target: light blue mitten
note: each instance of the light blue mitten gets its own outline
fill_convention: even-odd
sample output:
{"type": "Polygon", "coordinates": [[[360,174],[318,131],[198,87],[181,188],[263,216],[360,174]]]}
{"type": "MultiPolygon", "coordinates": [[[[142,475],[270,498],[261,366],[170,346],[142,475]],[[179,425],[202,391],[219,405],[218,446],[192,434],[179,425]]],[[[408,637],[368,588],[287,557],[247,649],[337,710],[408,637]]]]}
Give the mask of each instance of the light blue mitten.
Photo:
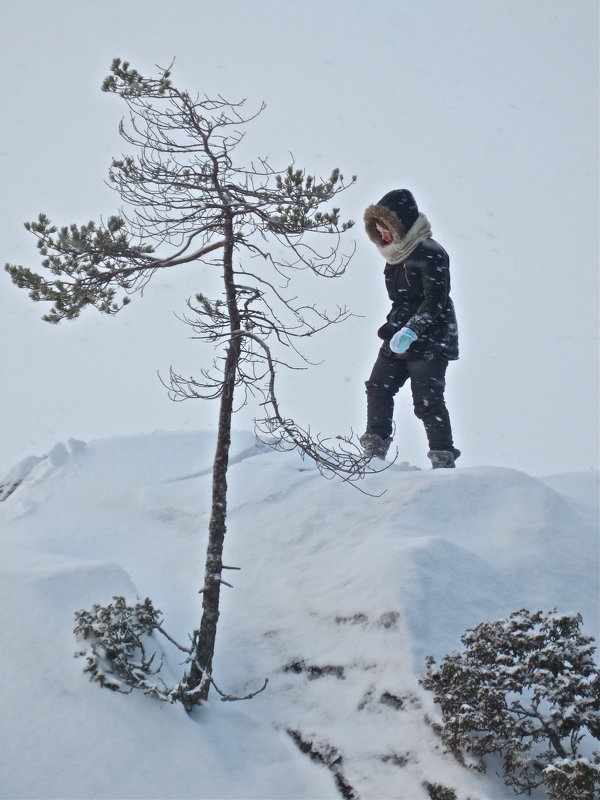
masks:
{"type": "Polygon", "coordinates": [[[417,334],[407,327],[404,327],[396,332],[391,339],[389,343],[390,348],[394,353],[399,354],[405,353],[413,342],[418,338],[417,334]]]}

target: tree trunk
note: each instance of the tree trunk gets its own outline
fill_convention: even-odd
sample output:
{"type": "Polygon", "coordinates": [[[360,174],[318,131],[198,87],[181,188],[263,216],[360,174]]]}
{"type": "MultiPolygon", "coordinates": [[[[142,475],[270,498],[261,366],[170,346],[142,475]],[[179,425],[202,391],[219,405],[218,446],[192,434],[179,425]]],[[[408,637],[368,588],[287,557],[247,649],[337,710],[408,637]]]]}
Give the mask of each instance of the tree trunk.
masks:
{"type": "MultiPolygon", "coordinates": [[[[192,647],[192,660],[189,675],[184,679],[186,696],[182,699],[187,710],[208,699],[219,612],[219,604],[223,565],[222,558],[227,516],[227,475],[231,437],[231,426],[237,369],[240,353],[240,338],[232,338],[229,342],[226,355],[220,404],[217,440],[212,475],[212,501],[203,590],[203,611],[200,629],[195,631],[192,647]]],[[[233,231],[231,219],[227,218],[225,231],[227,241],[223,254],[223,273],[231,331],[239,330],[240,322],[237,305],[233,269],[233,231]]]]}

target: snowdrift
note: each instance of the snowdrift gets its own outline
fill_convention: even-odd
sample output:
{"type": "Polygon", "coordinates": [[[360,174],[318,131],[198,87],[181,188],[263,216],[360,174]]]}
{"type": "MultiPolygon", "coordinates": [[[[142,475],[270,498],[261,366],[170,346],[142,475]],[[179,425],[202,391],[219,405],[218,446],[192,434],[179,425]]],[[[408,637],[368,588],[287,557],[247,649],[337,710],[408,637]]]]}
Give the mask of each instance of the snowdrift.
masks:
{"type": "MultiPolygon", "coordinates": [[[[429,653],[437,658],[457,647],[464,628],[524,608],[581,612],[585,630],[597,637],[599,563],[597,529],[598,474],[594,472],[539,479],[503,467],[427,472],[395,465],[360,484],[368,495],[335,481],[327,481],[295,454],[278,454],[258,445],[250,433],[238,432],[233,440],[225,562],[242,570],[233,574],[234,590],[224,588],[214,678],[223,689],[240,695],[257,688],[269,677],[268,689],[246,704],[221,704],[216,696],[194,715],[136,694],[125,697],[90,684],[74,654],[73,611],[123,595],[130,601],[149,596],[163,612],[167,631],[182,642],[199,620],[214,433],[163,433],[85,443],[72,440],[57,445],[46,457],[26,459],[0,482],[2,681],[1,798],[338,798],[346,782],[361,798],[428,799],[427,782],[455,788],[458,798],[506,798],[510,792],[493,778],[468,773],[443,752],[425,718],[436,711],[416,680],[429,653]],[[319,761],[300,751],[310,747],[322,755],[319,761]]],[[[165,649],[165,674],[181,677],[181,652],[165,649]]]]}

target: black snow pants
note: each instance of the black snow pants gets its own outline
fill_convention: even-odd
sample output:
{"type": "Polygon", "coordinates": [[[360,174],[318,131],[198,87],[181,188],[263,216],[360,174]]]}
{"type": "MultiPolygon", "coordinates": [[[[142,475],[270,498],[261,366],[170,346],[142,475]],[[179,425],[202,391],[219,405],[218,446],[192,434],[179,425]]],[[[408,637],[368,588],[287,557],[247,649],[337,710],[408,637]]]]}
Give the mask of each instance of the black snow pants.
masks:
{"type": "Polygon", "coordinates": [[[402,386],[410,379],[415,414],[424,424],[430,450],[452,450],[453,444],[451,425],[444,398],[445,377],[448,361],[442,357],[430,360],[420,359],[407,359],[394,354],[385,343],[380,351],[369,379],[366,383],[367,405],[367,430],[384,438],[392,436],[393,426],[394,397],[402,386]]]}

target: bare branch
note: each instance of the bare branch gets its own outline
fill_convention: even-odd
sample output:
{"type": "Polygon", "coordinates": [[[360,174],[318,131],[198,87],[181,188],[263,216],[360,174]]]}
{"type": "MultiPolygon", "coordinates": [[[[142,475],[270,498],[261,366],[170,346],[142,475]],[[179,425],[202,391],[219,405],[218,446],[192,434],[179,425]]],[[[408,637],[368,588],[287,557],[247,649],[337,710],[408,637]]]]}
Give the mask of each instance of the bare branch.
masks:
{"type": "Polygon", "coordinates": [[[177,643],[160,625],[156,625],[156,629],[166,638],[174,645],[180,650],[184,652],[190,654],[192,650],[183,646],[177,643]]]}
{"type": "Polygon", "coordinates": [[[337,449],[328,445],[330,440],[319,435],[313,436],[310,431],[300,427],[293,420],[285,418],[281,415],[275,389],[275,368],[269,347],[256,335],[247,331],[235,331],[230,335],[250,338],[258,344],[262,349],[269,368],[269,383],[263,406],[271,408],[271,413],[263,419],[255,422],[261,442],[277,449],[284,450],[298,449],[302,456],[310,458],[324,477],[331,478],[336,476],[347,482],[353,483],[363,478],[368,474],[378,473],[388,468],[391,464],[378,469],[372,466],[370,458],[363,455],[360,444],[351,437],[337,437],[343,444],[337,449]]]}
{"type": "Polygon", "coordinates": [[[211,683],[217,692],[221,697],[222,702],[227,702],[245,700],[252,699],[257,695],[265,690],[268,684],[268,678],[266,678],[261,688],[247,695],[243,696],[236,696],[224,693],[219,688],[211,678],[211,683]]]}

